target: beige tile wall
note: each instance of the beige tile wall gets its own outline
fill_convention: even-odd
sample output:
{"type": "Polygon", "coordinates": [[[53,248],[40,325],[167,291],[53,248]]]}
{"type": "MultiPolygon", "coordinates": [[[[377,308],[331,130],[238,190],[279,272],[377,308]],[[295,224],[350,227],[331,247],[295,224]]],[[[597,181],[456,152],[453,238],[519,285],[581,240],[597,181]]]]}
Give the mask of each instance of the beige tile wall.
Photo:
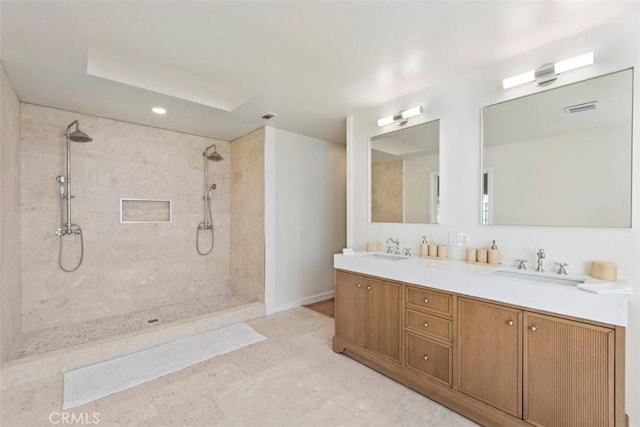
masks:
{"type": "Polygon", "coordinates": [[[403,222],[403,159],[390,162],[384,162],[373,165],[371,173],[372,208],[372,222],[403,222]]]}
{"type": "Polygon", "coordinates": [[[14,346],[21,330],[21,284],[20,261],[21,246],[20,189],[20,165],[21,161],[20,144],[20,106],[19,101],[1,65],[0,66],[0,221],[0,363],[4,362],[8,357],[14,346]]]}
{"type": "MultiPolygon", "coordinates": [[[[22,166],[22,318],[24,331],[72,323],[154,307],[183,300],[222,293],[229,289],[229,252],[230,148],[227,142],[29,104],[22,104],[21,130],[22,166]],[[72,220],[83,228],[85,249],[84,263],[76,273],[64,273],[57,267],[59,239],[54,233],[59,221],[59,192],[55,177],[65,172],[65,141],[63,132],[67,125],[78,118],[82,130],[95,139],[91,143],[71,145],[72,169],[72,220]],[[212,202],[216,237],[215,248],[209,256],[199,256],[195,250],[196,226],[202,219],[202,151],[214,142],[225,161],[208,163],[210,182],[218,184],[212,202]],[[119,198],[169,199],[173,201],[173,219],[171,223],[119,224],[119,202],[119,198]]],[[[67,265],[71,265],[79,254],[77,238],[65,238],[67,265]]]]}
{"type": "Polygon", "coordinates": [[[231,142],[231,237],[231,289],[235,294],[253,301],[264,301],[264,264],[265,260],[264,249],[264,188],[265,184],[264,175],[264,128],[260,128],[231,142]]]}

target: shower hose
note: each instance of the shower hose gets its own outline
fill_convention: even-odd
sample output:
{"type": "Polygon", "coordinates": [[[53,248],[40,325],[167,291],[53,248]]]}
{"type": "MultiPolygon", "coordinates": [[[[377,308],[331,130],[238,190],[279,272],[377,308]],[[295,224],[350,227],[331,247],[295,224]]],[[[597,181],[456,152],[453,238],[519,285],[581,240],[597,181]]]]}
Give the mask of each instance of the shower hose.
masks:
{"type": "Polygon", "coordinates": [[[79,235],[80,239],[81,251],[79,260],[77,264],[74,268],[70,269],[66,269],[63,265],[62,260],[63,248],[63,244],[64,238],[66,234],[61,234],[59,237],[60,241],[59,242],[59,267],[65,272],[75,272],[81,266],[83,259],[84,252],[83,237],[82,231],[80,227],[76,224],[71,224],[70,231],[74,234],[79,235]]]}
{"type": "Polygon", "coordinates": [[[196,230],[196,247],[198,254],[203,256],[207,255],[212,252],[214,245],[214,228],[212,219],[211,206],[211,200],[210,196],[206,197],[205,206],[206,213],[205,214],[205,221],[199,223],[196,230]],[[210,230],[211,238],[211,243],[209,248],[205,251],[200,251],[199,238],[201,229],[202,230],[210,230]],[[208,214],[208,223],[206,220],[208,214]]]}

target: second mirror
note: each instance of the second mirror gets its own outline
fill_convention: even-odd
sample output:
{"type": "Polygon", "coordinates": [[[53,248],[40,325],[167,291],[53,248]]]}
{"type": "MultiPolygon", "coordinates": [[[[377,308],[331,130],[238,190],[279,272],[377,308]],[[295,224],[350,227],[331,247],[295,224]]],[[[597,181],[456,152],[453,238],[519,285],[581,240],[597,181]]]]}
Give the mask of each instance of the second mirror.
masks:
{"type": "Polygon", "coordinates": [[[426,123],[401,129],[371,138],[370,151],[370,177],[371,181],[370,206],[371,221],[393,223],[439,223],[440,189],[439,162],[439,119],[426,123]]]}

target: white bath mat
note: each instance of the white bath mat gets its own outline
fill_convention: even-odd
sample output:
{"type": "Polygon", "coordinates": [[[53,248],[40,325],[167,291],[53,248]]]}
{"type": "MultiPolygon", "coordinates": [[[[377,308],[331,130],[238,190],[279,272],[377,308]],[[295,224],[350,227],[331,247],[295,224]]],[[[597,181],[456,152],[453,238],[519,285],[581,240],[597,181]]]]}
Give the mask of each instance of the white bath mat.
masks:
{"type": "Polygon", "coordinates": [[[98,399],[174,372],[208,359],[267,339],[245,323],[241,323],[183,339],[129,355],[64,373],[64,394],[63,409],[69,409],[98,399]]]}

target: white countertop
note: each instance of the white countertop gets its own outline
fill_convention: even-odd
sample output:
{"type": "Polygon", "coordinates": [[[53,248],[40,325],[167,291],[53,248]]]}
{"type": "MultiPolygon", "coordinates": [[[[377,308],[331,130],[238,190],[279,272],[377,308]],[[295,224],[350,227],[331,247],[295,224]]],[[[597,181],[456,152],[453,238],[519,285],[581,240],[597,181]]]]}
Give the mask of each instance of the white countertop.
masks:
{"type": "MultiPolygon", "coordinates": [[[[464,261],[423,259],[415,256],[400,260],[390,260],[367,256],[372,254],[365,252],[357,252],[353,255],[334,254],[334,268],[442,290],[555,313],[626,327],[628,322],[628,295],[604,295],[591,293],[581,290],[575,286],[552,284],[516,278],[492,277],[488,276],[497,269],[496,267],[465,263],[464,261]]],[[[518,270],[510,267],[500,267],[501,270],[518,270]]],[[[561,277],[586,277],[570,275],[561,277]]]]}

